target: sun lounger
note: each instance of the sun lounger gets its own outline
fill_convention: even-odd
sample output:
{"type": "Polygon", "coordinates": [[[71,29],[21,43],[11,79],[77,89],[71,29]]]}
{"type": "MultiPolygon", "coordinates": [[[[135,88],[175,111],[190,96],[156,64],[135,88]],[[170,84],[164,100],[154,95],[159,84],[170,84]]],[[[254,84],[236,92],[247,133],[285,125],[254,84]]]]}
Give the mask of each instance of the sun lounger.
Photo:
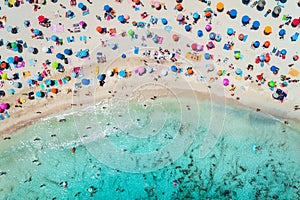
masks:
{"type": "Polygon", "coordinates": [[[4,113],[6,118],[10,118],[10,116],[8,112],[6,110],[5,113],[4,113]]]}
{"type": "Polygon", "coordinates": [[[0,118],[0,120],[4,120],[5,119],[3,115],[1,113],[0,118]]]}
{"type": "Polygon", "coordinates": [[[61,79],[64,84],[68,83],[67,82],[67,79],[63,78],[61,79]]]}

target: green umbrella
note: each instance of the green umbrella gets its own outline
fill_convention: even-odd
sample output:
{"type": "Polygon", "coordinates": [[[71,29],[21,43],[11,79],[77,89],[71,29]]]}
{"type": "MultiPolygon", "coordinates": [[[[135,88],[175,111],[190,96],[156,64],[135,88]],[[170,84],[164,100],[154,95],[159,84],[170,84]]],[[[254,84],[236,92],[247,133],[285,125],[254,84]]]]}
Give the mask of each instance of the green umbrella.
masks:
{"type": "Polygon", "coordinates": [[[238,59],[242,56],[241,55],[238,51],[236,54],[235,52],[235,58],[238,59]]]}
{"type": "Polygon", "coordinates": [[[56,62],[52,62],[52,68],[57,69],[58,67],[58,63],[56,62]]]}
{"type": "Polygon", "coordinates": [[[128,32],[129,35],[132,36],[134,35],[134,32],[131,28],[128,32]]]}
{"type": "Polygon", "coordinates": [[[12,42],[11,45],[12,48],[16,48],[17,47],[17,43],[16,42],[12,42]]]}
{"type": "Polygon", "coordinates": [[[269,87],[270,87],[274,88],[275,86],[275,82],[273,80],[268,83],[269,87]]]}

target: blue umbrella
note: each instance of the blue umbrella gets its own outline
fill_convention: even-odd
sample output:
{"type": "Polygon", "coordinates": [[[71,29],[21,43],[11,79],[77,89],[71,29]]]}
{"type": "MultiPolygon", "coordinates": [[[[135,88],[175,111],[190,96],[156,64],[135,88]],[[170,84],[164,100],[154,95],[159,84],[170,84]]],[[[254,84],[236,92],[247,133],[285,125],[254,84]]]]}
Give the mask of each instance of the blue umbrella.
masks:
{"type": "Polygon", "coordinates": [[[198,37],[203,37],[203,31],[202,30],[198,30],[197,33],[198,37]]]}
{"type": "Polygon", "coordinates": [[[249,16],[245,15],[242,17],[242,22],[244,25],[249,23],[250,19],[249,16]]]}
{"type": "Polygon", "coordinates": [[[126,54],[123,53],[121,57],[124,59],[126,58],[126,54]]]}
{"type": "Polygon", "coordinates": [[[34,47],[29,47],[28,50],[28,52],[33,53],[34,51],[34,47]]]}
{"type": "Polygon", "coordinates": [[[33,34],[38,35],[39,35],[39,31],[40,32],[38,29],[34,29],[33,32],[33,34]]]}
{"type": "Polygon", "coordinates": [[[199,20],[200,16],[196,11],[193,15],[193,18],[197,20],[198,18],[199,20]]]}
{"type": "Polygon", "coordinates": [[[27,84],[33,85],[34,83],[35,82],[31,79],[29,79],[25,82],[27,82],[27,84]]]}
{"type": "Polygon", "coordinates": [[[168,24],[168,20],[166,18],[162,18],[161,20],[163,25],[167,25],[168,24]]]}
{"type": "Polygon", "coordinates": [[[81,83],[84,85],[89,85],[90,84],[90,80],[88,79],[82,79],[81,83]]]}
{"type": "Polygon", "coordinates": [[[186,25],[185,28],[185,29],[188,33],[191,29],[191,26],[190,25],[186,25]]]}
{"type": "Polygon", "coordinates": [[[178,71],[178,68],[174,65],[172,66],[171,67],[171,71],[176,72],[178,71]]]}
{"type": "Polygon", "coordinates": [[[229,14],[232,19],[236,18],[237,14],[237,10],[233,9],[229,11],[229,14]]]}
{"type": "Polygon", "coordinates": [[[47,86],[51,86],[52,81],[49,79],[48,78],[45,82],[45,83],[47,86]]]}
{"type": "Polygon", "coordinates": [[[260,59],[261,62],[264,62],[265,60],[265,56],[264,55],[260,55],[259,59],[260,59]]]}
{"type": "Polygon", "coordinates": [[[126,72],[124,70],[120,70],[122,71],[119,71],[118,75],[121,77],[125,77],[126,76],[126,72]]]}
{"type": "Polygon", "coordinates": [[[259,41],[255,41],[253,44],[254,47],[257,48],[260,46],[260,42],[259,41]]]}
{"type": "Polygon", "coordinates": [[[286,30],[285,29],[281,29],[279,32],[279,36],[284,36],[286,34],[286,30]]]}
{"type": "Polygon", "coordinates": [[[98,80],[101,81],[105,80],[106,76],[105,74],[99,74],[97,77],[98,80]]]}
{"type": "Polygon", "coordinates": [[[279,68],[273,65],[273,67],[272,65],[270,69],[273,73],[275,71],[279,71],[279,68]]]}
{"type": "Polygon", "coordinates": [[[36,94],[36,96],[40,98],[44,97],[44,93],[41,91],[37,91],[36,94]]]}
{"type": "Polygon", "coordinates": [[[234,33],[234,29],[232,28],[228,28],[227,30],[227,34],[230,35],[232,35],[234,33]]]}
{"type": "Polygon", "coordinates": [[[282,49],[281,52],[282,55],[286,55],[287,54],[287,50],[286,49],[282,49]]]}
{"type": "Polygon", "coordinates": [[[204,56],[205,59],[208,60],[212,57],[211,56],[209,53],[205,53],[204,56]]]}
{"type": "Polygon", "coordinates": [[[8,57],[7,60],[8,63],[14,63],[14,58],[12,57],[8,57]]]}
{"type": "Polygon", "coordinates": [[[65,57],[63,54],[59,53],[57,53],[56,55],[56,59],[57,58],[62,60],[66,58],[65,57]]]}
{"type": "Polygon", "coordinates": [[[260,24],[260,22],[258,21],[254,21],[252,25],[252,27],[255,31],[256,30],[259,28],[260,24]]]}
{"type": "Polygon", "coordinates": [[[9,94],[14,95],[15,94],[15,90],[13,88],[9,90],[9,94]]]}
{"type": "Polygon", "coordinates": [[[109,12],[111,9],[112,8],[108,5],[105,5],[104,7],[104,11],[109,12]]]}
{"type": "Polygon", "coordinates": [[[84,7],[84,4],[83,3],[79,3],[78,6],[78,8],[82,9],[80,8],[84,7]]]}
{"type": "Polygon", "coordinates": [[[55,35],[52,35],[51,38],[52,41],[57,41],[58,39],[59,38],[55,35]]]}
{"type": "Polygon", "coordinates": [[[73,53],[71,49],[65,49],[64,52],[64,54],[68,55],[72,55],[73,53]]]}
{"type": "Polygon", "coordinates": [[[18,88],[22,88],[22,83],[20,82],[15,82],[14,85],[14,87],[18,88]]]}
{"type": "Polygon", "coordinates": [[[220,40],[221,42],[222,36],[219,34],[218,34],[215,36],[215,40],[219,42],[220,40]]]}
{"type": "Polygon", "coordinates": [[[215,40],[216,34],[213,32],[212,31],[209,35],[209,37],[211,40],[215,40]]]}
{"type": "Polygon", "coordinates": [[[76,72],[72,72],[71,75],[74,79],[75,78],[77,77],[77,73],[76,72]]]}
{"type": "Polygon", "coordinates": [[[118,15],[118,21],[122,23],[126,22],[125,21],[124,15],[120,15],[119,17],[118,15]]]}
{"type": "Polygon", "coordinates": [[[237,68],[235,72],[238,76],[242,76],[242,70],[239,68],[237,68]]]}

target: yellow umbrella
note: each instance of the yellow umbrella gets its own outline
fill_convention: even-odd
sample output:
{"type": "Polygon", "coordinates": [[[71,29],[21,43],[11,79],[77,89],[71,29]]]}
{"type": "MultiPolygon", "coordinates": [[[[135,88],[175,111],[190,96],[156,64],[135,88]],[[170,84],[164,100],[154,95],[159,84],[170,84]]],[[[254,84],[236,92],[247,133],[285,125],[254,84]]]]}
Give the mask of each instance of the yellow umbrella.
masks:
{"type": "Polygon", "coordinates": [[[291,70],[290,68],[289,75],[290,75],[294,77],[298,77],[299,75],[299,71],[297,70],[292,68],[291,70]]]}
{"type": "Polygon", "coordinates": [[[222,12],[224,9],[224,4],[222,2],[218,2],[216,6],[217,10],[217,11],[222,12]]]}
{"type": "Polygon", "coordinates": [[[266,26],[264,30],[264,32],[267,36],[268,35],[272,33],[272,27],[270,26],[266,26]]]}

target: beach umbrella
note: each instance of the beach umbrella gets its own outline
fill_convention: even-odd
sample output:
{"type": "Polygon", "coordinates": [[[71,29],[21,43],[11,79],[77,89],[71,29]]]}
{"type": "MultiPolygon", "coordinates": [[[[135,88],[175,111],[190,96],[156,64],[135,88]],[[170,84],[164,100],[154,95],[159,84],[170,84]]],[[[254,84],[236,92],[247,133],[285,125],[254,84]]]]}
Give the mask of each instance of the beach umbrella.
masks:
{"type": "Polygon", "coordinates": [[[161,8],[161,6],[160,2],[156,1],[154,3],[154,7],[158,10],[162,9],[161,8]]]}
{"type": "Polygon", "coordinates": [[[284,4],[285,2],[286,4],[287,0],[280,0],[280,2],[284,4]]]}
{"type": "Polygon", "coordinates": [[[264,30],[264,34],[267,35],[271,34],[272,32],[272,27],[270,26],[266,26],[264,30]]]}
{"type": "Polygon", "coordinates": [[[65,57],[63,54],[59,53],[57,53],[56,55],[56,59],[57,58],[62,60],[66,58],[65,57]]]}
{"type": "Polygon", "coordinates": [[[214,71],[215,70],[215,66],[212,64],[206,64],[207,71],[210,72],[214,71]]]}
{"type": "Polygon", "coordinates": [[[139,75],[142,75],[146,73],[146,71],[145,67],[142,66],[138,68],[138,71],[139,75]]]}
{"type": "Polygon", "coordinates": [[[286,34],[286,30],[284,29],[280,29],[279,34],[279,36],[284,36],[286,34]]]}
{"type": "Polygon", "coordinates": [[[179,38],[178,34],[173,34],[172,37],[173,40],[177,42],[179,39],[179,38]]]}
{"type": "Polygon", "coordinates": [[[253,41],[253,47],[258,48],[260,46],[260,42],[259,41],[255,41],[254,43],[253,41]]]}
{"type": "Polygon", "coordinates": [[[265,4],[266,6],[266,1],[264,0],[259,0],[257,4],[257,10],[261,11],[262,9],[263,11],[265,4]]]}
{"type": "Polygon", "coordinates": [[[129,35],[132,36],[134,35],[134,32],[131,28],[128,32],[129,35]]]}
{"type": "Polygon", "coordinates": [[[171,71],[176,72],[178,71],[178,68],[174,65],[171,66],[171,71]]]}
{"type": "Polygon", "coordinates": [[[296,61],[300,58],[299,57],[298,55],[294,55],[293,58],[294,61],[296,61]]]}
{"type": "Polygon", "coordinates": [[[203,31],[202,30],[198,30],[197,33],[198,37],[203,37],[203,31]]]}
{"type": "Polygon", "coordinates": [[[237,68],[235,72],[238,76],[242,76],[242,72],[243,73],[241,69],[239,68],[237,68]]]}
{"type": "Polygon", "coordinates": [[[118,21],[122,23],[125,23],[125,20],[124,15],[120,15],[119,17],[118,15],[118,21]]]}
{"type": "Polygon", "coordinates": [[[97,26],[96,29],[96,30],[98,33],[102,33],[103,30],[101,26],[97,26]]]}
{"type": "Polygon", "coordinates": [[[81,1],[78,5],[78,8],[82,9],[80,8],[84,7],[84,5],[81,1]]]}
{"type": "Polygon", "coordinates": [[[273,66],[270,67],[270,69],[272,72],[279,71],[279,68],[273,65],[273,66]]]}
{"type": "Polygon", "coordinates": [[[218,12],[222,12],[224,9],[224,4],[222,2],[218,2],[216,5],[216,7],[218,12]]]}
{"type": "Polygon", "coordinates": [[[177,17],[177,20],[180,21],[184,20],[184,16],[181,12],[177,17]]]}
{"type": "Polygon", "coordinates": [[[124,18],[127,22],[130,18],[131,17],[127,14],[124,14],[124,18]]]}
{"type": "Polygon", "coordinates": [[[229,12],[229,16],[233,19],[237,17],[237,10],[235,9],[231,9],[229,12]]]}
{"type": "Polygon", "coordinates": [[[14,63],[14,58],[12,57],[8,57],[7,60],[8,63],[14,63]]]}
{"type": "Polygon", "coordinates": [[[17,47],[17,43],[16,42],[12,42],[11,45],[11,46],[13,49],[17,47]]]}
{"type": "Polygon", "coordinates": [[[7,29],[8,32],[12,32],[12,26],[8,26],[7,29]]]}
{"type": "Polygon", "coordinates": [[[52,62],[51,66],[52,64],[52,68],[57,69],[59,65],[58,62],[52,62]]]}
{"type": "Polygon", "coordinates": [[[191,46],[192,50],[196,51],[198,47],[199,46],[195,43],[194,42],[191,46]]]}
{"type": "Polygon", "coordinates": [[[204,56],[205,59],[208,60],[212,57],[211,56],[209,53],[205,53],[204,56]]]}
{"type": "Polygon", "coordinates": [[[0,106],[1,109],[4,110],[8,109],[9,105],[6,103],[1,103],[0,106]]]}
{"type": "Polygon", "coordinates": [[[293,28],[294,27],[297,27],[300,23],[300,18],[298,19],[293,19],[291,24],[293,28]]]}
{"type": "Polygon", "coordinates": [[[180,3],[175,6],[175,7],[178,11],[182,11],[183,9],[182,3],[181,5],[180,3]]]}
{"type": "Polygon", "coordinates": [[[72,55],[73,53],[71,49],[65,49],[64,52],[64,54],[68,55],[72,55]]]}
{"type": "Polygon", "coordinates": [[[122,78],[126,77],[126,71],[124,70],[120,70],[118,74],[118,76],[122,78]]]}
{"type": "Polygon", "coordinates": [[[200,17],[200,15],[196,12],[194,13],[193,14],[193,18],[194,20],[198,20],[200,17]]]}
{"type": "Polygon", "coordinates": [[[275,6],[272,13],[273,17],[278,17],[281,12],[281,7],[279,6],[275,6]]]}
{"type": "Polygon", "coordinates": [[[40,30],[36,29],[34,29],[33,32],[34,35],[40,35],[40,30]]]}
{"type": "Polygon", "coordinates": [[[162,18],[161,20],[163,25],[167,25],[168,24],[168,20],[166,18],[162,18]]]}
{"type": "Polygon", "coordinates": [[[121,56],[124,60],[126,58],[126,54],[123,53],[121,56]]]}
{"type": "Polygon", "coordinates": [[[86,78],[82,79],[81,83],[84,85],[89,85],[90,84],[90,80],[88,79],[84,79],[86,78]]]}
{"type": "Polygon", "coordinates": [[[48,53],[49,49],[49,48],[45,46],[45,47],[42,48],[42,50],[44,53],[48,53]]]}
{"type": "Polygon", "coordinates": [[[44,22],[45,21],[45,17],[42,15],[41,14],[38,18],[39,23],[40,22],[44,22]]]}
{"type": "Polygon", "coordinates": [[[205,27],[206,31],[208,32],[212,30],[212,29],[211,25],[207,24],[205,27]]]}
{"type": "Polygon", "coordinates": [[[215,39],[217,42],[220,42],[222,38],[223,37],[219,34],[216,34],[215,39]]]}
{"type": "Polygon", "coordinates": [[[42,98],[45,96],[44,92],[40,91],[37,91],[36,94],[37,97],[42,98]]]}
{"type": "Polygon", "coordinates": [[[260,22],[258,21],[254,21],[252,25],[252,29],[257,30],[260,26],[260,22]]]}
{"type": "Polygon", "coordinates": [[[33,53],[34,51],[34,47],[29,47],[28,50],[29,53],[33,53]]]}
{"type": "Polygon", "coordinates": [[[209,35],[209,37],[211,40],[215,40],[216,34],[213,32],[212,31],[209,35]]]}
{"type": "Polygon", "coordinates": [[[272,88],[274,88],[276,85],[276,83],[272,80],[268,82],[268,86],[272,88]]]}
{"type": "Polygon", "coordinates": [[[51,38],[51,40],[56,42],[58,39],[59,38],[55,35],[52,35],[51,38]]]}
{"type": "Polygon", "coordinates": [[[104,11],[109,12],[111,9],[112,8],[108,5],[105,5],[104,7],[104,11]]]}
{"type": "Polygon", "coordinates": [[[234,29],[233,28],[229,28],[227,29],[227,33],[229,36],[233,35],[234,31],[234,29]]]}
{"type": "Polygon", "coordinates": [[[287,50],[286,49],[282,49],[281,52],[282,55],[286,55],[287,54],[287,50]]]}
{"type": "Polygon", "coordinates": [[[223,84],[224,86],[228,86],[230,82],[228,78],[224,78],[223,80],[223,84]]]}
{"type": "Polygon", "coordinates": [[[9,94],[14,95],[15,94],[15,90],[13,88],[9,90],[9,94]]]}
{"type": "Polygon", "coordinates": [[[249,23],[250,19],[250,17],[246,15],[245,14],[242,18],[242,24],[245,25],[249,23]]]}
{"type": "Polygon", "coordinates": [[[265,41],[263,45],[263,47],[268,48],[270,45],[270,41],[265,41]]]}
{"type": "Polygon", "coordinates": [[[162,69],[160,75],[163,76],[167,76],[168,74],[168,70],[166,69],[162,69]]]}
{"type": "Polygon", "coordinates": [[[15,82],[14,85],[14,87],[19,88],[23,87],[22,86],[22,83],[20,82],[15,82]]]}
{"type": "Polygon", "coordinates": [[[186,31],[189,32],[191,31],[191,26],[190,25],[186,25],[185,28],[186,31]]]}
{"type": "Polygon", "coordinates": [[[105,80],[106,76],[105,74],[99,74],[97,77],[98,80],[101,81],[105,80]]]}

